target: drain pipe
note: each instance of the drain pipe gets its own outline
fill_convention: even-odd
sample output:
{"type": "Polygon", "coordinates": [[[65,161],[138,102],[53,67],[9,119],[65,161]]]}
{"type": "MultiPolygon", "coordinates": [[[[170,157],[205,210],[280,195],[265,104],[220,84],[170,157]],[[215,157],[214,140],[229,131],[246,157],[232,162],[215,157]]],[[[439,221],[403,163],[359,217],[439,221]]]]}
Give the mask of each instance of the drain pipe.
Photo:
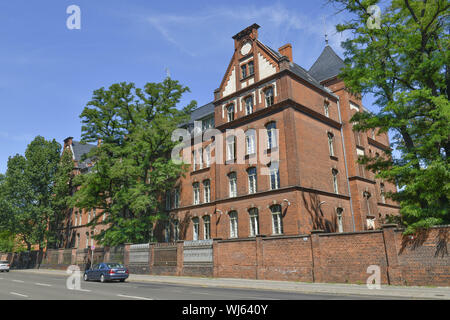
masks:
{"type": "Polygon", "coordinates": [[[343,130],[343,124],[341,116],[340,105],[340,100],[338,96],[337,105],[338,109],[339,121],[341,124],[341,129],[340,127],[342,144],[344,156],[344,162],[345,166],[346,174],[348,189],[348,194],[350,198],[350,207],[352,218],[353,228],[353,232],[355,232],[355,222],[353,209],[351,193],[349,181],[349,177],[348,170],[346,152],[344,137],[343,130]]]}

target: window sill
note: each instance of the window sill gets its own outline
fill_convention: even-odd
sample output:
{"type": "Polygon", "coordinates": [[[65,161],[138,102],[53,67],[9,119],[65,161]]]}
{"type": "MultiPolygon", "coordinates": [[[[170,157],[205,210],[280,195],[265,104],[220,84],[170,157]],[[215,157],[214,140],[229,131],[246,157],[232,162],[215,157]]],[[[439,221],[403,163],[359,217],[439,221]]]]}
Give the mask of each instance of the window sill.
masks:
{"type": "Polygon", "coordinates": [[[334,156],[330,156],[330,159],[333,160],[338,161],[338,157],[334,156]]]}
{"type": "Polygon", "coordinates": [[[191,174],[196,174],[204,172],[209,170],[211,168],[209,167],[205,167],[201,169],[198,169],[191,171],[191,174]]]}
{"type": "Polygon", "coordinates": [[[253,73],[251,74],[250,74],[244,77],[241,77],[240,81],[242,82],[248,80],[253,77],[254,77],[255,74],[253,73]]]}

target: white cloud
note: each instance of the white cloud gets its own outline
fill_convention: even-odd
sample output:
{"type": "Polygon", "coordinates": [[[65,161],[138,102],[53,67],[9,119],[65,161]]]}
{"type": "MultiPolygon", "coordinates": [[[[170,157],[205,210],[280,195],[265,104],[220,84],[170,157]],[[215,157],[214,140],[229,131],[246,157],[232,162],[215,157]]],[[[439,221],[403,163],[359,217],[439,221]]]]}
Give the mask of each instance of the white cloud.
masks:
{"type": "Polygon", "coordinates": [[[237,33],[241,29],[254,23],[261,24],[262,29],[268,45],[281,45],[288,41],[296,41],[290,38],[294,32],[298,37],[305,36],[312,36],[323,41],[325,32],[329,34],[329,44],[339,52],[341,39],[340,35],[335,33],[335,26],[339,21],[336,15],[323,16],[317,17],[293,10],[280,3],[264,6],[246,5],[229,7],[217,6],[188,14],[154,13],[147,16],[145,20],[149,23],[170,43],[192,56],[202,55],[208,36],[203,37],[199,36],[199,30],[209,31],[228,40],[233,35],[228,33],[232,30],[237,33]]]}
{"type": "Polygon", "coordinates": [[[30,142],[33,140],[33,136],[30,134],[11,134],[7,132],[1,132],[0,130],[0,139],[5,140],[13,141],[18,142],[30,142]]]}

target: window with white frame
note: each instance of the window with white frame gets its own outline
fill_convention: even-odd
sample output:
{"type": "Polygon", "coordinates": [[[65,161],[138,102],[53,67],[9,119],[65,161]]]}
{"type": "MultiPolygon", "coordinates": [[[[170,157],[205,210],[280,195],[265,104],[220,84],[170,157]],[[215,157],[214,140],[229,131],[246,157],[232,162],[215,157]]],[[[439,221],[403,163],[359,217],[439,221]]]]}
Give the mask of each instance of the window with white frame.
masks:
{"type": "Polygon", "coordinates": [[[214,117],[209,117],[202,120],[202,130],[205,131],[208,129],[214,128],[214,117]]]}
{"type": "Polygon", "coordinates": [[[229,197],[236,197],[237,195],[237,176],[235,172],[233,172],[228,175],[229,183],[229,197]]]}
{"type": "Polygon", "coordinates": [[[271,122],[266,125],[266,129],[268,142],[268,149],[271,149],[276,147],[277,145],[277,133],[276,124],[275,122],[271,122]]]}
{"type": "Polygon", "coordinates": [[[234,104],[230,104],[227,108],[227,118],[228,122],[230,122],[234,120],[235,111],[234,108],[234,104]]]}
{"type": "Polygon", "coordinates": [[[226,141],[227,149],[227,161],[230,161],[235,159],[236,153],[236,137],[234,136],[229,136],[226,141]]]}
{"type": "Polygon", "coordinates": [[[330,156],[335,156],[334,151],[334,135],[332,133],[328,132],[328,144],[329,148],[330,156]]]}
{"type": "Polygon", "coordinates": [[[246,115],[252,114],[253,112],[253,105],[254,105],[253,101],[253,97],[252,96],[248,96],[250,97],[245,98],[245,105],[246,115]]]}
{"type": "Polygon", "coordinates": [[[246,138],[246,147],[247,155],[255,154],[256,152],[256,130],[252,129],[248,129],[245,134],[246,138]]]}
{"type": "Polygon", "coordinates": [[[207,240],[211,238],[211,225],[210,220],[211,220],[209,215],[203,217],[204,235],[204,240],[207,240]]]}
{"type": "Polygon", "coordinates": [[[274,103],[274,96],[273,87],[270,87],[265,90],[264,91],[266,106],[267,107],[269,107],[273,105],[274,103]]]}
{"type": "Polygon", "coordinates": [[[89,210],[88,215],[88,223],[90,223],[91,219],[91,214],[92,210],[89,210]]]}
{"type": "Polygon", "coordinates": [[[88,239],[90,239],[89,232],[86,232],[86,240],[85,247],[86,249],[90,246],[89,245],[90,240],[88,239]]]}
{"type": "Polygon", "coordinates": [[[211,191],[210,180],[205,180],[203,181],[204,195],[204,203],[207,203],[211,202],[211,191]]]}
{"type": "Polygon", "coordinates": [[[279,205],[275,205],[271,207],[272,219],[272,229],[273,234],[282,234],[283,232],[282,215],[281,210],[281,206],[279,205]]]}
{"type": "Polygon", "coordinates": [[[198,150],[199,165],[199,169],[202,169],[203,167],[203,150],[204,149],[200,148],[198,150]]]}
{"type": "Polygon", "coordinates": [[[229,213],[230,223],[230,238],[237,238],[238,236],[238,216],[237,211],[232,211],[229,213]]]}
{"type": "Polygon", "coordinates": [[[199,240],[199,218],[196,217],[192,219],[193,225],[193,240],[195,241],[199,240]]]}
{"type": "Polygon", "coordinates": [[[80,235],[78,232],[77,234],[75,247],[78,248],[80,244],[80,235]]]}
{"type": "Polygon", "coordinates": [[[249,194],[252,194],[257,192],[257,169],[254,167],[247,169],[248,177],[248,182],[249,190],[249,194]]]}
{"type": "Polygon", "coordinates": [[[198,182],[194,182],[196,183],[193,183],[193,204],[195,205],[200,204],[200,186],[198,182]]]}
{"type": "Polygon", "coordinates": [[[334,193],[338,194],[338,170],[334,169],[332,169],[332,175],[333,185],[334,193]]]}
{"type": "Polygon", "coordinates": [[[385,194],[385,188],[384,183],[380,183],[380,195],[382,203],[386,203],[385,194]]]}
{"type": "Polygon", "coordinates": [[[82,212],[81,211],[77,213],[79,214],[78,218],[79,216],[79,222],[78,226],[81,226],[82,224],[82,212]]]}
{"type": "Polygon", "coordinates": [[[273,162],[275,163],[271,163],[269,168],[270,174],[270,186],[271,190],[279,189],[280,187],[280,182],[279,167],[279,163],[277,162],[273,162]]]}
{"type": "Polygon", "coordinates": [[[249,210],[250,224],[250,236],[253,237],[259,234],[259,218],[258,209],[256,208],[252,208],[249,210]]]}
{"type": "Polygon", "coordinates": [[[343,208],[337,208],[336,210],[337,218],[337,222],[338,232],[341,233],[343,232],[343,208]]]}
{"type": "Polygon", "coordinates": [[[205,148],[204,153],[205,167],[210,167],[211,163],[211,145],[209,145],[205,148]]]}

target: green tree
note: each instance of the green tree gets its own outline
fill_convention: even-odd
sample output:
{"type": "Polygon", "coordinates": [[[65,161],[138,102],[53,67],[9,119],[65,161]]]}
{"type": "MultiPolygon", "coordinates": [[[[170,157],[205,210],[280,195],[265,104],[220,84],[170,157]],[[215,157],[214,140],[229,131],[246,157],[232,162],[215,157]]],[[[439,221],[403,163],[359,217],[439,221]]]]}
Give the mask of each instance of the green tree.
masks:
{"type": "Polygon", "coordinates": [[[42,137],[38,136],[28,145],[24,156],[20,155],[16,155],[8,159],[7,171],[5,177],[1,179],[0,188],[0,209],[1,228],[15,235],[18,241],[23,242],[26,246],[28,251],[31,251],[33,245],[38,245],[40,250],[44,249],[48,230],[49,220],[53,213],[52,205],[53,197],[53,188],[54,178],[60,157],[60,144],[55,141],[47,141],[42,137]]]}
{"type": "Polygon", "coordinates": [[[450,166],[448,156],[450,152],[450,119],[449,88],[450,82],[449,23],[450,3],[446,0],[428,0],[421,1],[393,0],[381,13],[379,28],[368,10],[369,5],[379,4],[379,1],[333,0],[332,3],[336,4],[352,18],[348,21],[337,26],[337,31],[347,31],[352,35],[342,44],[345,51],[345,68],[340,76],[344,80],[347,87],[354,94],[373,93],[380,111],[373,113],[358,113],[350,120],[357,122],[354,130],[365,131],[374,128],[380,128],[380,133],[390,132],[394,134],[392,148],[399,151],[400,157],[393,157],[392,151],[388,152],[388,158],[374,158],[364,157],[361,162],[383,179],[396,183],[400,192],[385,194],[400,203],[402,220],[408,234],[433,225],[450,223],[449,205],[450,193],[450,166]]]}
{"type": "Polygon", "coordinates": [[[61,233],[64,232],[64,222],[69,221],[71,212],[70,205],[70,200],[73,193],[72,181],[74,168],[73,155],[71,150],[67,147],[63,152],[55,174],[53,188],[52,213],[49,217],[49,225],[47,239],[48,247],[58,247],[58,239],[61,233]]]}
{"type": "Polygon", "coordinates": [[[94,92],[93,99],[87,105],[80,116],[82,120],[82,140],[88,142],[101,141],[101,146],[92,150],[87,156],[93,158],[95,163],[88,173],[76,176],[74,180],[74,185],[80,187],[73,199],[73,206],[89,210],[94,208],[101,209],[106,217],[104,222],[99,214],[91,222],[92,226],[104,224],[109,227],[94,237],[105,245],[116,245],[129,242],[138,243],[149,241],[151,226],[159,219],[167,218],[161,204],[165,192],[172,189],[177,179],[183,172],[183,165],[175,164],[171,159],[171,151],[175,144],[171,139],[172,132],[181,124],[188,120],[191,109],[196,105],[194,101],[180,111],[177,107],[183,94],[190,89],[167,77],[162,83],[147,83],[142,90],[131,83],[113,84],[108,90],[102,88],[94,92]]]}

